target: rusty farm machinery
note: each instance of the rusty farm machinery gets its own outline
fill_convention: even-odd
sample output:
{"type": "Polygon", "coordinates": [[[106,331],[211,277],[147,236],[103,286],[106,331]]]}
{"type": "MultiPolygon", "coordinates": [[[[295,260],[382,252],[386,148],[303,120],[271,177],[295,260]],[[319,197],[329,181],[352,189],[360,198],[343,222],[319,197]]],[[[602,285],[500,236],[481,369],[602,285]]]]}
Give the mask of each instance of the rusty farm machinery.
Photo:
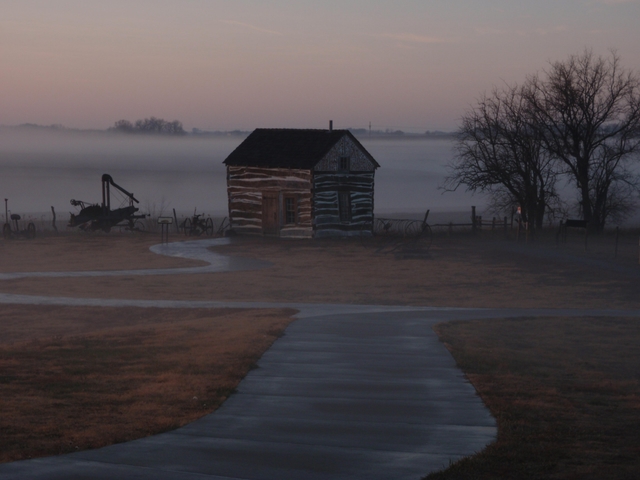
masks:
{"type": "Polygon", "coordinates": [[[428,209],[422,221],[413,219],[381,218],[376,218],[372,226],[370,222],[364,225],[360,237],[363,245],[374,245],[376,253],[393,253],[401,257],[421,257],[427,255],[432,242],[432,233],[431,228],[427,221],[430,212],[428,209]]]}
{"type": "Polygon", "coordinates": [[[202,218],[204,214],[196,214],[194,210],[193,216],[186,218],[180,225],[180,229],[182,229],[186,236],[200,236],[204,234],[211,237],[214,233],[214,225],[213,221],[210,217],[202,218]]]}
{"type": "Polygon", "coordinates": [[[136,214],[140,210],[133,205],[140,202],[132,194],[114,182],[111,176],[107,174],[102,174],[102,204],[92,204],[79,200],[71,199],[70,204],[81,209],[79,213],[70,215],[69,227],[78,227],[83,230],[88,231],[94,231],[101,230],[108,233],[113,227],[122,227],[127,230],[136,231],[144,230],[144,226],[141,220],[147,216],[143,214],[136,214]],[[122,203],[119,208],[111,209],[111,186],[124,196],[122,203]]]}
{"type": "Polygon", "coordinates": [[[19,224],[21,217],[19,214],[11,214],[9,217],[8,204],[8,199],[5,198],[5,222],[3,226],[2,233],[4,239],[20,238],[33,239],[36,235],[36,228],[34,222],[29,222],[26,227],[26,229],[20,229],[19,224]]]}

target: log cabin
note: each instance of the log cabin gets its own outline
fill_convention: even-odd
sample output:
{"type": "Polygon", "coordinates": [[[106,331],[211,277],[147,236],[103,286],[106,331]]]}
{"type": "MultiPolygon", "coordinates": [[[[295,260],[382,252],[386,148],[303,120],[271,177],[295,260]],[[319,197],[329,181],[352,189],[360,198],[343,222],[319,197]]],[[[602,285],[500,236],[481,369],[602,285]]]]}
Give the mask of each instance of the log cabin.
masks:
{"type": "Polygon", "coordinates": [[[305,237],[350,236],[370,232],[373,224],[375,170],[380,166],[349,130],[327,129],[256,129],[226,158],[228,199],[230,226],[233,233],[268,235],[287,237],[305,237]]]}

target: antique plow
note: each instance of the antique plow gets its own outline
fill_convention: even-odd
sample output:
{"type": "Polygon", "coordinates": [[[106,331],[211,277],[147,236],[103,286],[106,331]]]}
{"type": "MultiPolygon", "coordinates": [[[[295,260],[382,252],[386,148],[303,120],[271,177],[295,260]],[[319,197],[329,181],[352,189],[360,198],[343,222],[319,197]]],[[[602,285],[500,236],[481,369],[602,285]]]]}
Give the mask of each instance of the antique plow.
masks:
{"type": "Polygon", "coordinates": [[[144,230],[144,225],[140,220],[147,216],[143,214],[136,214],[139,210],[134,204],[139,202],[134,195],[115,183],[110,175],[102,174],[102,204],[92,204],[79,200],[71,199],[70,204],[80,208],[79,214],[71,214],[68,226],[73,227],[78,226],[81,230],[90,231],[102,230],[108,232],[114,227],[118,226],[123,227],[129,230],[144,230]],[[129,204],[115,209],[111,209],[111,186],[125,196],[124,202],[129,204]]]}
{"type": "Polygon", "coordinates": [[[34,222],[29,222],[26,227],[26,229],[19,229],[19,221],[21,220],[21,216],[17,214],[11,214],[9,217],[8,208],[8,199],[5,198],[5,222],[2,231],[4,239],[20,238],[33,239],[36,235],[36,228],[34,222]],[[13,222],[13,227],[11,223],[11,222],[13,222]]]}
{"type": "Polygon", "coordinates": [[[364,245],[374,245],[376,253],[395,253],[406,257],[423,255],[427,253],[432,243],[432,233],[431,228],[427,222],[429,211],[428,209],[422,221],[413,219],[380,218],[376,218],[372,230],[369,225],[363,227],[360,238],[364,245]]]}

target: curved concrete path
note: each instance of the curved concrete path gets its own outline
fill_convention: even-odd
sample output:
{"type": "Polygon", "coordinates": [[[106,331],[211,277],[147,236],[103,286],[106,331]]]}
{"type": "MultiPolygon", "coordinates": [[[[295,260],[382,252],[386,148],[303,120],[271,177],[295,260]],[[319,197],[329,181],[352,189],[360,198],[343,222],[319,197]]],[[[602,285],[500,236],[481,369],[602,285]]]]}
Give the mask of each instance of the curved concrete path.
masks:
{"type": "Polygon", "coordinates": [[[251,270],[268,267],[271,263],[257,260],[225,256],[209,250],[209,247],[226,245],[230,243],[230,238],[216,238],[155,245],[150,248],[152,252],[163,255],[205,261],[207,265],[195,267],[152,269],[96,271],[31,272],[0,273],[0,280],[7,280],[32,277],[45,278],[78,277],[102,277],[106,276],[157,275],[207,273],[225,272],[232,271],[251,270]]]}
{"type": "MultiPolygon", "coordinates": [[[[107,300],[0,294],[1,303],[193,308],[206,307],[291,307],[300,309],[299,318],[259,361],[258,368],[250,372],[233,395],[216,412],[173,432],[90,451],[0,465],[0,479],[328,479],[416,479],[484,448],[496,435],[495,422],[431,329],[433,323],[456,318],[489,318],[528,315],[577,315],[586,313],[578,310],[454,309],[375,306],[290,304],[255,302],[107,300]]],[[[227,258],[204,249],[219,240],[154,246],[155,252],[207,260],[210,266],[187,269],[128,271],[124,274],[181,273],[264,267],[267,263],[227,258]]],[[[588,314],[640,315],[636,312],[592,311],[588,314]]],[[[94,276],[98,272],[73,272],[73,276],[94,276]]],[[[66,272],[57,272],[55,276],[70,275],[66,272]]]]}

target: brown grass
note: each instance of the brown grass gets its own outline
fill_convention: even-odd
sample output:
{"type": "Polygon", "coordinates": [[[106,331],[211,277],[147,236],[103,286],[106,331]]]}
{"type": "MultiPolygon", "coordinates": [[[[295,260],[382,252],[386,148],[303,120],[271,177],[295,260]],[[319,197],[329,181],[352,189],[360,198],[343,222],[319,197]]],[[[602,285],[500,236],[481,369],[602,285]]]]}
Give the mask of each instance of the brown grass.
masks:
{"type": "Polygon", "coordinates": [[[640,376],[637,369],[640,364],[640,324],[637,319],[603,318],[528,318],[528,319],[451,322],[438,325],[434,328],[496,418],[499,430],[497,441],[479,454],[459,462],[444,472],[430,475],[428,479],[567,479],[636,478],[640,467],[640,376]]]}
{"type": "MultiPolygon", "coordinates": [[[[450,238],[436,236],[429,256],[424,259],[397,259],[392,255],[379,255],[356,240],[338,240],[290,241],[268,238],[237,238],[232,245],[216,248],[221,253],[262,259],[273,262],[274,266],[262,270],[213,274],[170,276],[80,278],[29,278],[0,283],[0,291],[11,293],[107,298],[209,300],[248,300],[282,302],[388,304],[470,307],[640,308],[640,283],[614,271],[549,256],[547,252],[562,255],[566,249],[519,244],[500,239],[474,238],[461,235],[450,238]]],[[[32,269],[52,256],[46,246],[38,247],[21,242],[21,247],[12,247],[11,255],[14,268],[32,269]]],[[[59,258],[78,257],[74,261],[89,269],[105,266],[100,243],[83,245],[76,241],[68,255],[59,258]]],[[[133,258],[147,258],[147,244],[117,237],[121,251],[133,258]]],[[[119,258],[115,250],[108,258],[119,258]]],[[[101,242],[109,244],[111,238],[103,238],[101,242]]],[[[122,268],[122,260],[118,259],[118,268],[122,268]]],[[[180,258],[169,261],[184,262],[180,258]]]]}
{"type": "Polygon", "coordinates": [[[215,410],[234,390],[239,382],[290,322],[291,310],[189,310],[121,308],[50,307],[24,306],[0,305],[0,316],[3,320],[3,333],[0,343],[0,432],[0,461],[9,461],[45,455],[65,453],[134,439],[176,428],[215,410]]]}
{"type": "MultiPolygon", "coordinates": [[[[0,412],[0,448],[3,460],[71,451],[147,435],[180,425],[218,406],[290,319],[288,311],[183,310],[18,306],[0,305],[0,412]]],[[[623,253],[614,260],[610,238],[592,239],[587,253],[576,235],[566,245],[556,246],[552,237],[532,245],[518,244],[485,232],[475,238],[468,235],[436,236],[427,259],[402,260],[390,255],[379,255],[356,240],[288,241],[266,238],[238,238],[217,252],[272,261],[273,267],[257,271],[171,276],[42,279],[32,278],[0,282],[0,292],[104,298],[267,301],[421,305],[467,307],[640,308],[636,232],[627,236],[623,253]]],[[[610,467],[619,477],[639,466],[628,458],[638,455],[638,408],[638,332],[632,320],[563,319],[504,320],[444,324],[439,331],[500,422],[499,442],[484,453],[456,466],[445,478],[555,478],[571,478],[571,471],[596,478],[610,467]]],[[[98,235],[39,238],[34,241],[0,242],[0,270],[4,272],[157,268],[197,265],[195,261],[157,256],[147,249],[159,240],[156,235],[98,235]]]]}

